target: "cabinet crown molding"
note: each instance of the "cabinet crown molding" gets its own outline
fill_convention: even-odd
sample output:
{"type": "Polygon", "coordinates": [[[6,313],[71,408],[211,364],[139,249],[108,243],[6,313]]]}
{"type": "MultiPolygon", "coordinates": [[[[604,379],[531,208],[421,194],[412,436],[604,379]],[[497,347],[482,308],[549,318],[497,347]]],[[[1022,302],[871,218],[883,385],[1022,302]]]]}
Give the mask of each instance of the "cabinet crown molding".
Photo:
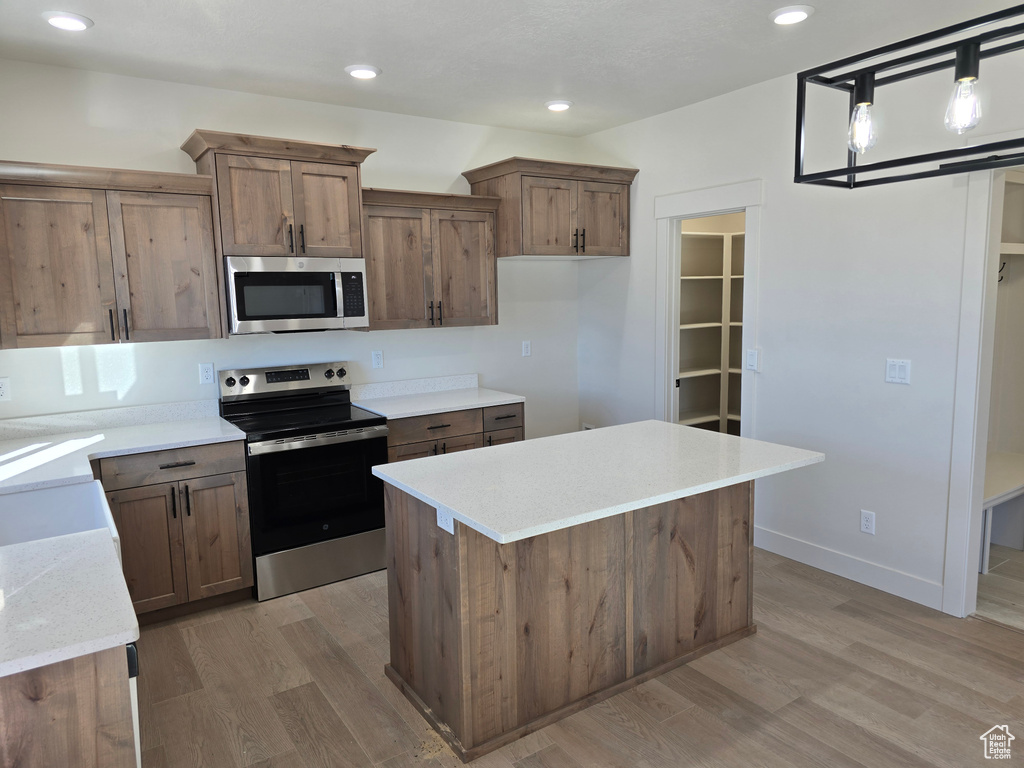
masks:
{"type": "Polygon", "coordinates": [[[172,193],[211,196],[213,188],[212,176],[204,175],[72,166],[11,161],[0,161],[0,183],[91,189],[172,193]]]}
{"type": "Polygon", "coordinates": [[[380,205],[404,207],[468,210],[497,211],[502,199],[496,196],[468,195],[371,188],[362,188],[363,205],[380,205]]]}
{"type": "Polygon", "coordinates": [[[195,161],[210,151],[222,153],[301,160],[307,160],[355,165],[360,164],[377,149],[334,144],[329,144],[232,133],[200,129],[195,129],[180,147],[195,161]]]}
{"type": "Polygon", "coordinates": [[[462,174],[471,184],[517,172],[535,176],[543,176],[555,178],[623,183],[630,184],[640,169],[594,165],[513,157],[494,163],[466,171],[462,174]]]}

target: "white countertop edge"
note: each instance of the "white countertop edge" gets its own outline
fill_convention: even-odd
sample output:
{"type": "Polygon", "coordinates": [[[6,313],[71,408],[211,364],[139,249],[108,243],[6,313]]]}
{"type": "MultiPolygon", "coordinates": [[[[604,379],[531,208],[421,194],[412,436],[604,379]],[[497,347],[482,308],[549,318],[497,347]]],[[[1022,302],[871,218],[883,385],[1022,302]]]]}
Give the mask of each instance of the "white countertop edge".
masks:
{"type": "Polygon", "coordinates": [[[683,498],[823,462],[825,458],[824,453],[796,460],[767,469],[756,470],[732,477],[642,499],[571,516],[550,523],[528,527],[502,534],[478,523],[460,512],[443,505],[403,483],[381,474],[378,469],[388,465],[380,465],[372,469],[373,474],[389,484],[403,491],[434,508],[446,512],[461,523],[475,530],[500,544],[506,544],[631,511],[683,498]]]}
{"type": "Polygon", "coordinates": [[[225,435],[172,441],[164,443],[157,442],[150,444],[128,448],[114,448],[107,450],[100,450],[88,454],[89,461],[105,458],[151,452],[231,442],[245,441],[245,433],[238,429],[238,435],[225,435]]]}
{"type": "MultiPolygon", "coordinates": [[[[377,402],[393,398],[378,398],[354,400],[351,404],[368,411],[392,419],[405,418],[457,411],[520,403],[526,403],[526,397],[490,390],[495,393],[495,397],[489,397],[484,400],[478,399],[472,402],[458,403],[448,403],[431,406],[408,407],[404,410],[400,409],[389,409],[387,404],[377,402]]],[[[450,396],[453,392],[478,392],[480,388],[464,388],[455,390],[445,390],[420,394],[395,396],[397,398],[428,398],[432,395],[450,396]]]]}
{"type": "MultiPolygon", "coordinates": [[[[6,662],[0,662],[0,678],[49,665],[131,643],[140,640],[140,630],[136,620],[135,626],[131,629],[73,644],[56,649],[42,652],[6,662]]],[[[127,656],[124,661],[127,665],[127,656]]]]}

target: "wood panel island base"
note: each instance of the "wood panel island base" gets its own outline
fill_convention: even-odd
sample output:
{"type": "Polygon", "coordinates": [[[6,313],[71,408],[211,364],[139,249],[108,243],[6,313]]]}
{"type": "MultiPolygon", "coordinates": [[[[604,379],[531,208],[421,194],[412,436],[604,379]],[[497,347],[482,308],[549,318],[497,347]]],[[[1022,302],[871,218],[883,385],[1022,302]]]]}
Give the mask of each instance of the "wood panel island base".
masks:
{"type": "Polygon", "coordinates": [[[659,422],[643,422],[610,428],[377,467],[374,471],[385,480],[391,662],[384,671],[463,760],[469,761],[603,699],[755,632],[752,616],[752,478],[823,460],[823,455],[659,422]],[[630,445],[654,439],[646,451],[633,451],[630,445]],[[721,473],[716,488],[706,473],[721,473]],[[547,486],[547,499],[536,494],[547,486]]]}

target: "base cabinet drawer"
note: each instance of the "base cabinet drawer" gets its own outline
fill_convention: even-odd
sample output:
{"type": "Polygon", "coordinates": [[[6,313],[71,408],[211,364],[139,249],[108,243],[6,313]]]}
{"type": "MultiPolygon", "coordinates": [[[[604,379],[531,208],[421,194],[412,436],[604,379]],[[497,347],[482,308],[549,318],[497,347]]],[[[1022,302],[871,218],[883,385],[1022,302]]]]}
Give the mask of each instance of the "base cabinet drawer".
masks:
{"type": "Polygon", "coordinates": [[[106,491],[165,483],[176,482],[183,479],[241,471],[245,469],[244,441],[201,445],[169,450],[123,455],[100,460],[100,470],[103,486],[106,491]]]}
{"type": "Polygon", "coordinates": [[[506,405],[483,408],[483,432],[524,427],[524,408],[522,403],[515,403],[506,405]]]}
{"type": "Polygon", "coordinates": [[[388,422],[389,434],[388,441],[391,446],[413,443],[484,432],[483,427],[481,408],[390,420],[388,422]]]}
{"type": "Polygon", "coordinates": [[[397,446],[389,447],[388,452],[388,459],[389,463],[420,458],[437,454],[438,450],[436,440],[420,442],[397,446]]]}
{"type": "Polygon", "coordinates": [[[491,431],[484,434],[484,446],[492,446],[521,441],[524,439],[524,432],[522,427],[491,431]]]}
{"type": "Polygon", "coordinates": [[[445,454],[468,450],[483,447],[484,443],[482,434],[475,434],[443,439],[438,441],[438,453],[445,454]]]}

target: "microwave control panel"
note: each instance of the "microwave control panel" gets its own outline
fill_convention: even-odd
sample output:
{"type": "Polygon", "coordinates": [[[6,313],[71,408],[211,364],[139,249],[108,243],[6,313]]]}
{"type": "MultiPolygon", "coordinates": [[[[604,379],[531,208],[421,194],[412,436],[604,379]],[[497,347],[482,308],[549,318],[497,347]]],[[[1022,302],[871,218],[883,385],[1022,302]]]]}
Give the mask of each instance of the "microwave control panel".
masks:
{"type": "Polygon", "coordinates": [[[363,284],[363,274],[358,272],[341,272],[343,308],[343,317],[364,317],[366,314],[364,289],[363,284]]]}

